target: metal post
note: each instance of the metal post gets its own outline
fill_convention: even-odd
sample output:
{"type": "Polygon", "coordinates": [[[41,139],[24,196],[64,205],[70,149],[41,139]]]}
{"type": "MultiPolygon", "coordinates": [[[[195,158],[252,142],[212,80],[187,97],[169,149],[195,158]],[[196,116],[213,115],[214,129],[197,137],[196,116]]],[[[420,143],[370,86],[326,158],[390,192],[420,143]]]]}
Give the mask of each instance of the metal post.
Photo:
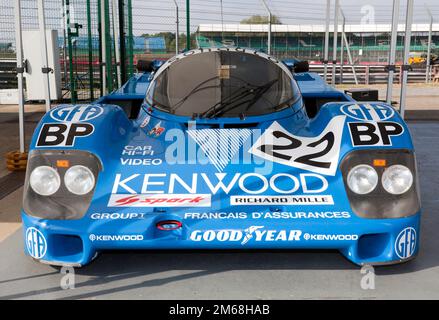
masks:
{"type": "Polygon", "coordinates": [[[132,0],[128,0],[128,41],[129,61],[129,73],[130,77],[133,75],[134,71],[133,69],[134,65],[134,61],[133,38],[133,30],[132,9],[132,0]]]}
{"type": "Polygon", "coordinates": [[[111,0],[105,0],[103,9],[104,15],[104,31],[105,35],[106,63],[107,86],[108,92],[113,92],[113,63],[112,59],[111,38],[110,16],[110,12],[109,1],[111,0]]]}
{"type": "Polygon", "coordinates": [[[125,23],[125,19],[124,0],[119,0],[118,5],[119,26],[120,48],[120,59],[121,63],[120,67],[121,79],[123,83],[125,83],[127,79],[126,74],[126,46],[125,29],[124,31],[125,23]]]}
{"type": "Polygon", "coordinates": [[[270,56],[271,52],[271,47],[272,29],[272,14],[270,9],[265,0],[261,0],[264,6],[267,11],[268,15],[268,31],[267,52],[270,56]]]}
{"type": "Polygon", "coordinates": [[[431,12],[427,7],[426,9],[430,17],[429,31],[428,38],[427,58],[426,64],[426,68],[425,83],[429,83],[430,81],[431,63],[430,58],[431,60],[431,51],[432,35],[433,17],[431,12]]]}
{"type": "MultiPolygon", "coordinates": [[[[75,38],[71,41],[73,42],[73,47],[75,60],[78,59],[77,48],[78,50],[78,40],[79,39],[75,38]]],[[[79,64],[75,63],[74,70],[75,81],[77,81],[78,78],[79,80],[78,73],[78,65],[79,64]]]]}
{"type": "Polygon", "coordinates": [[[93,101],[94,99],[94,83],[93,62],[93,54],[92,39],[91,18],[91,5],[90,0],[87,0],[86,4],[87,6],[87,22],[88,44],[88,64],[89,80],[90,100],[93,101]]]}
{"type": "Polygon", "coordinates": [[[63,31],[63,61],[64,59],[63,68],[63,74],[64,72],[63,79],[65,84],[67,84],[68,81],[67,76],[67,63],[66,65],[67,59],[67,42],[66,25],[65,6],[65,2],[66,1],[62,0],[62,7],[63,31]]]}
{"type": "Polygon", "coordinates": [[[102,90],[102,94],[105,95],[107,94],[107,43],[106,38],[105,13],[105,9],[106,5],[105,4],[106,0],[98,0],[100,1],[101,21],[101,28],[102,46],[101,44],[102,51],[101,56],[102,54],[102,90]]]}
{"type": "Polygon", "coordinates": [[[186,38],[186,49],[189,50],[190,50],[191,46],[190,31],[190,0],[186,0],[186,38]]]}
{"type": "Polygon", "coordinates": [[[100,96],[104,96],[103,89],[103,81],[104,83],[103,76],[103,67],[102,54],[103,50],[102,27],[102,21],[101,16],[102,18],[101,7],[101,1],[97,0],[97,16],[98,28],[99,48],[98,52],[99,66],[99,80],[100,92],[100,96]]]}
{"type": "Polygon", "coordinates": [[[404,60],[402,68],[402,73],[403,71],[402,78],[401,86],[400,101],[400,109],[399,109],[401,117],[404,118],[406,99],[406,87],[409,68],[408,62],[410,50],[411,38],[411,33],[413,14],[413,4],[414,0],[407,0],[406,23],[405,29],[404,56],[404,60]]]}
{"type": "Polygon", "coordinates": [[[76,80],[74,76],[73,59],[72,35],[71,31],[70,14],[70,0],[66,0],[66,13],[67,35],[68,52],[69,60],[69,85],[71,97],[71,103],[76,103],[76,80]]]}
{"type": "Polygon", "coordinates": [[[366,66],[365,69],[365,84],[368,85],[369,85],[370,81],[370,66],[366,66]]]}
{"type": "Polygon", "coordinates": [[[19,120],[19,148],[20,153],[25,153],[25,143],[24,120],[24,105],[23,82],[23,71],[24,73],[23,64],[22,32],[21,21],[21,11],[20,0],[15,0],[14,12],[15,16],[15,23],[16,43],[15,45],[16,49],[17,71],[18,84],[19,120]]]}
{"type": "Polygon", "coordinates": [[[394,79],[395,67],[396,52],[398,24],[399,14],[400,0],[393,0],[392,21],[392,28],[391,33],[390,48],[388,66],[388,78],[386,98],[386,102],[391,105],[392,99],[393,83],[394,79]]]}
{"type": "Polygon", "coordinates": [[[271,55],[272,41],[272,14],[270,10],[269,15],[268,33],[268,54],[271,55]]]}
{"type": "Polygon", "coordinates": [[[346,46],[346,50],[348,55],[349,62],[351,66],[355,82],[356,85],[358,85],[358,80],[357,75],[355,69],[355,65],[354,67],[352,56],[350,50],[349,44],[347,40],[346,33],[345,33],[341,36],[343,36],[343,41],[344,41],[346,46]]]}
{"type": "Polygon", "coordinates": [[[345,33],[345,16],[342,10],[340,8],[340,13],[342,17],[342,38],[341,43],[340,62],[340,83],[343,83],[343,76],[344,58],[344,40],[343,40],[345,33]]]}
{"type": "Polygon", "coordinates": [[[42,56],[42,64],[43,62],[42,71],[43,75],[46,74],[43,78],[44,87],[45,91],[45,96],[46,112],[50,111],[50,88],[49,75],[48,56],[47,47],[46,32],[46,28],[44,8],[44,0],[38,0],[38,12],[39,28],[40,32],[42,48],[41,52],[42,56]]]}
{"type": "Polygon", "coordinates": [[[176,22],[175,20],[176,26],[176,31],[175,42],[175,46],[176,54],[180,53],[179,52],[179,8],[177,3],[176,0],[173,0],[174,4],[175,4],[175,8],[176,12],[175,11],[176,17],[176,22]]]}
{"type": "Polygon", "coordinates": [[[223,6],[223,2],[224,1],[220,0],[220,7],[221,23],[221,43],[224,44],[224,21],[223,6]]]}
{"type": "Polygon", "coordinates": [[[119,44],[120,40],[119,33],[119,29],[117,26],[117,24],[118,0],[112,0],[112,21],[113,25],[114,43],[115,52],[116,66],[117,86],[119,86],[122,84],[121,73],[121,69],[120,71],[121,66],[120,51],[119,44]]]}
{"type": "Polygon", "coordinates": [[[339,0],[335,0],[334,19],[334,23],[333,44],[333,52],[332,71],[332,75],[331,84],[334,86],[336,82],[336,74],[337,56],[338,36],[338,24],[339,4],[339,0]]]}
{"type": "Polygon", "coordinates": [[[331,0],[327,0],[326,11],[325,33],[324,53],[324,57],[323,61],[324,65],[324,80],[327,81],[327,71],[329,55],[329,34],[330,16],[330,12],[331,0]]]}

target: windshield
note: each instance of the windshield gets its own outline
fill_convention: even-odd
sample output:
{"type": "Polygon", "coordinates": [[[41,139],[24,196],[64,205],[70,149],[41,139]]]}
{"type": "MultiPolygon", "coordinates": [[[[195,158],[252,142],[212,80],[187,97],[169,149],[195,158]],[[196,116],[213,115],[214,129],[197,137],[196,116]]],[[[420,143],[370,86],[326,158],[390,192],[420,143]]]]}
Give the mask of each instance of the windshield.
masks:
{"type": "Polygon", "coordinates": [[[164,111],[178,115],[187,116],[196,115],[205,118],[250,116],[271,113],[288,107],[301,97],[295,83],[290,74],[278,64],[256,54],[239,51],[226,51],[220,50],[193,54],[173,62],[156,76],[147,95],[148,103],[164,111]]]}

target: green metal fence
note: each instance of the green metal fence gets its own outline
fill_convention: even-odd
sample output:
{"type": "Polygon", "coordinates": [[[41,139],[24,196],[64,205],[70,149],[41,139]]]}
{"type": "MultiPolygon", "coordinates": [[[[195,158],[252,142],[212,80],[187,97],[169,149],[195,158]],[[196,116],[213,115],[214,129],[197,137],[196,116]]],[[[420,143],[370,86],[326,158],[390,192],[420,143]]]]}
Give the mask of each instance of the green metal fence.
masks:
{"type": "Polygon", "coordinates": [[[66,20],[65,34],[67,53],[64,54],[63,66],[69,78],[66,82],[66,98],[71,98],[72,102],[79,100],[93,100],[100,96],[104,93],[103,83],[106,82],[106,91],[110,92],[122,84],[118,82],[117,72],[119,67],[121,74],[121,83],[133,73],[132,45],[129,44],[132,38],[128,24],[131,20],[131,0],[119,1],[115,7],[112,1],[88,0],[63,0],[65,7],[63,11],[66,20]],[[102,48],[105,48],[105,55],[107,59],[105,66],[106,81],[103,81],[103,73],[102,48]],[[116,64],[116,50],[120,50],[122,59],[120,63],[116,64]],[[115,33],[120,33],[119,40],[115,40],[115,33]],[[104,23],[104,29],[102,29],[102,18],[104,23]],[[105,36],[101,31],[105,29],[105,36]]]}
{"type": "MultiPolygon", "coordinates": [[[[120,64],[121,78],[120,82],[124,82],[134,71],[132,23],[132,0],[124,0],[116,1],[115,7],[112,0],[103,1],[106,5],[101,9],[101,0],[45,0],[45,10],[46,28],[58,30],[58,43],[60,50],[60,61],[62,84],[63,100],[74,102],[92,101],[103,94],[102,82],[102,56],[101,52],[103,45],[102,41],[101,18],[105,19],[106,56],[108,57],[106,65],[107,92],[111,92],[123,83],[118,83],[115,49],[120,50],[122,59],[120,64]],[[115,27],[120,35],[120,40],[115,41],[115,27]]],[[[15,38],[13,1],[7,0],[0,0],[0,58],[0,69],[15,60],[15,38]]],[[[37,0],[21,0],[23,31],[38,29],[37,0]]],[[[0,76],[0,89],[6,87],[12,79],[2,81],[0,76]]]]}
{"type": "MultiPolygon", "coordinates": [[[[113,0],[44,0],[47,28],[58,30],[63,94],[65,100],[74,102],[94,100],[104,93],[116,89],[130,76],[135,72],[135,65],[138,59],[166,58],[186,48],[233,45],[267,51],[267,32],[233,32],[231,26],[242,24],[267,24],[267,13],[260,0],[249,1],[221,0],[119,0],[113,6],[113,0]],[[201,24],[213,25],[216,31],[207,31],[200,28],[201,24]],[[119,66],[116,62],[116,52],[119,48],[121,62],[119,66]],[[108,61],[103,65],[103,46],[108,61]],[[114,39],[117,33],[121,34],[120,41],[114,39]],[[101,29],[102,22],[105,26],[105,32],[101,29]],[[105,47],[101,41],[106,38],[105,47]],[[103,69],[107,71],[104,79],[103,69]],[[106,82],[106,91],[102,84],[106,82]],[[120,78],[116,75],[120,70],[120,78]]],[[[324,37],[323,33],[309,32],[273,32],[272,37],[272,54],[279,58],[296,58],[318,61],[322,59],[324,37]]],[[[325,18],[324,5],[326,0],[316,0],[311,2],[287,0],[266,0],[273,13],[273,24],[323,24],[325,18]]],[[[387,62],[389,33],[381,34],[347,34],[355,63],[368,62],[387,62]]],[[[15,58],[13,0],[0,0],[0,89],[14,82],[2,79],[1,70],[3,61],[8,61],[8,66],[15,58]]],[[[23,30],[38,29],[37,0],[21,0],[23,30]]],[[[384,3],[376,6],[377,12],[376,23],[390,23],[391,3],[384,3]]],[[[427,34],[413,32],[411,51],[425,51],[427,34]]],[[[348,24],[359,24],[361,16],[360,5],[345,5],[349,11],[348,24]],[[348,8],[358,6],[357,11],[348,8]]],[[[435,45],[439,45],[439,33],[433,33],[433,50],[437,50],[435,45]]],[[[398,37],[398,56],[401,56],[403,37],[398,37]]]]}

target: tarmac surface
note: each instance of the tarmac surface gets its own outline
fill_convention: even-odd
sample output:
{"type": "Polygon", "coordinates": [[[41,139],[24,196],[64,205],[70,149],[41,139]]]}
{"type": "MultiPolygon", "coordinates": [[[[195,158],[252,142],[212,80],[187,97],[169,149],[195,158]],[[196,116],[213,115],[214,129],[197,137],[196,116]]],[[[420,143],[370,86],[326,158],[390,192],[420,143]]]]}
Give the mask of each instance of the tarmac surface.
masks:
{"type": "MultiPolygon", "coordinates": [[[[439,299],[439,239],[438,235],[439,217],[436,208],[439,204],[439,122],[409,122],[416,150],[421,189],[423,211],[420,253],[416,259],[403,264],[375,268],[375,289],[365,290],[361,288],[362,274],[359,267],[352,264],[335,251],[211,251],[193,252],[169,251],[111,252],[103,253],[90,265],[74,270],[75,288],[64,290],[61,286],[66,284],[65,271],[35,262],[24,255],[19,212],[23,188],[18,187],[6,193],[0,201],[0,299],[316,299],[439,299]]],[[[0,114],[0,152],[13,142],[4,136],[13,128],[7,125],[12,120],[0,114]]],[[[41,115],[31,113],[26,116],[28,131],[32,130],[41,115]]],[[[0,185],[23,178],[5,173],[0,176],[0,185]]]]}

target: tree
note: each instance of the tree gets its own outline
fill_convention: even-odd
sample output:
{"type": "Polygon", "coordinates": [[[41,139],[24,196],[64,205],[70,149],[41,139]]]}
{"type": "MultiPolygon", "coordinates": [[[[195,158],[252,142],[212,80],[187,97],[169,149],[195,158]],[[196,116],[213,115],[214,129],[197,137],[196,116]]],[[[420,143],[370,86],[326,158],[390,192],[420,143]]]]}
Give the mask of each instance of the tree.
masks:
{"type": "Polygon", "coordinates": [[[148,34],[142,34],[142,37],[148,38],[149,37],[163,37],[165,41],[166,48],[171,48],[173,44],[175,48],[175,34],[170,32],[158,32],[160,33],[148,34]]]}
{"type": "MultiPolygon", "coordinates": [[[[141,36],[146,38],[151,37],[163,37],[165,40],[166,50],[169,52],[173,52],[175,49],[175,33],[169,32],[160,32],[158,33],[149,34],[147,33],[141,35],[141,36]]],[[[181,33],[179,36],[179,46],[181,52],[186,46],[186,34],[181,33]]],[[[191,39],[191,48],[195,48],[196,46],[196,34],[192,33],[190,37],[191,39]]]]}
{"type": "MultiPolygon", "coordinates": [[[[246,19],[241,20],[240,24],[268,24],[268,16],[254,15],[252,15],[252,16],[246,19]]],[[[282,23],[279,18],[275,15],[272,15],[272,24],[282,24],[282,23]]]]}

